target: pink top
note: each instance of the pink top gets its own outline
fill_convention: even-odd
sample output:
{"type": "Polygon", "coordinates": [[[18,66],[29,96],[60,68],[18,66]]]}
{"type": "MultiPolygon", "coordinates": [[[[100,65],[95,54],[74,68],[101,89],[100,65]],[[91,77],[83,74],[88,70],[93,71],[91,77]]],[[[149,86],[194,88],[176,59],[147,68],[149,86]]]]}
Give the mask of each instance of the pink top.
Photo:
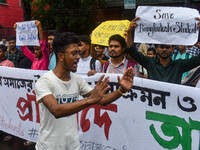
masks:
{"type": "Polygon", "coordinates": [[[9,60],[5,60],[1,62],[0,65],[1,66],[14,67],[15,67],[13,62],[9,60]]]}
{"type": "Polygon", "coordinates": [[[21,49],[21,50],[24,54],[27,57],[33,62],[31,68],[33,70],[48,70],[49,60],[49,53],[45,43],[45,41],[40,41],[40,44],[43,55],[43,56],[39,61],[36,57],[35,54],[30,51],[26,46],[22,46],[21,49]]]}

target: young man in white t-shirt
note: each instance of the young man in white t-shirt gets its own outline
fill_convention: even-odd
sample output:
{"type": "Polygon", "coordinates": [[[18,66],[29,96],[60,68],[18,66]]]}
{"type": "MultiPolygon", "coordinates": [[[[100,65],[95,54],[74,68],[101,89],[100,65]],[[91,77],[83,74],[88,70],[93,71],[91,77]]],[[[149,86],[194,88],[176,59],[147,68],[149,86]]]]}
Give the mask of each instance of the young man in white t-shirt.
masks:
{"type": "Polygon", "coordinates": [[[94,89],[91,89],[87,82],[77,75],[73,73],[77,70],[77,64],[80,58],[80,51],[78,47],[79,39],[72,33],[69,32],[65,33],[61,33],[56,36],[53,42],[53,48],[55,52],[56,56],[57,63],[55,69],[52,70],[46,73],[37,81],[35,91],[36,89],[36,97],[40,107],[40,125],[39,134],[36,146],[36,150],[79,150],[80,148],[79,140],[78,136],[77,125],[76,113],[81,110],[91,105],[96,104],[105,105],[110,103],[117,99],[121,96],[126,92],[131,89],[133,82],[133,70],[134,69],[130,68],[126,71],[121,80],[118,76],[118,81],[120,88],[114,92],[104,95],[109,88],[107,84],[109,81],[108,77],[103,80],[104,76],[100,78],[94,89]],[[79,94],[88,98],[78,101],[79,94]]]}
{"type": "Polygon", "coordinates": [[[81,35],[79,36],[80,42],[79,48],[81,52],[81,57],[79,61],[76,73],[84,75],[91,76],[102,71],[102,66],[100,61],[98,60],[97,60],[90,55],[90,50],[91,40],[89,36],[85,35],[81,35]]]}

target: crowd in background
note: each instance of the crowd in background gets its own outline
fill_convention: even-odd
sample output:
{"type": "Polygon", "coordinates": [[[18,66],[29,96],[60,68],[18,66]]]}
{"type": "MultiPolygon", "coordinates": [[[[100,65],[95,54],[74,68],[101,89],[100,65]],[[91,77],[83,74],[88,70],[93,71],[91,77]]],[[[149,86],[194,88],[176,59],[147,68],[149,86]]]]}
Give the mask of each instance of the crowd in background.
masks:
{"type": "MultiPolygon", "coordinates": [[[[97,73],[109,73],[122,74],[131,66],[134,70],[134,75],[138,77],[162,81],[187,85],[195,87],[200,78],[200,69],[199,65],[200,49],[200,37],[195,45],[188,46],[180,45],[162,45],[142,43],[134,43],[134,47],[128,44],[126,40],[130,40],[133,42],[133,39],[127,37],[128,39],[123,38],[121,35],[115,34],[110,37],[108,43],[108,47],[101,45],[92,44],[90,36],[86,35],[77,35],[80,41],[79,48],[79,52],[80,58],[78,64],[77,70],[76,74],[91,76],[97,73]],[[166,57],[169,61],[165,66],[161,63],[166,60],[166,57]],[[188,66],[192,63],[193,65],[190,69],[188,66]],[[188,61],[179,61],[182,60],[190,60],[188,61]],[[182,68],[187,68],[180,70],[182,68]],[[194,60],[196,63],[194,64],[194,60]]],[[[16,45],[16,36],[12,36],[8,37],[4,36],[1,37],[0,48],[0,66],[4,66],[28,69],[39,70],[53,70],[56,65],[56,56],[54,52],[53,41],[55,37],[59,32],[56,30],[49,30],[47,39],[44,38],[43,33],[42,27],[40,21],[35,20],[35,23],[38,29],[39,35],[40,46],[27,46],[25,45],[20,47],[16,45]]],[[[5,141],[9,140],[13,137],[9,135],[5,137],[5,141]]],[[[31,142],[26,140],[25,145],[29,145],[31,142]]],[[[134,30],[134,27],[129,27],[130,31],[134,30]]]]}
{"type": "MultiPolygon", "coordinates": [[[[81,57],[78,64],[78,68],[76,73],[90,76],[96,73],[123,73],[128,67],[132,66],[134,69],[134,73],[136,77],[147,78],[152,79],[154,78],[149,77],[146,69],[131,57],[126,48],[126,42],[124,38],[119,35],[115,35],[111,36],[108,42],[109,46],[107,47],[103,45],[96,45],[91,43],[90,36],[86,35],[78,35],[80,42],[80,47],[81,57]]],[[[54,53],[52,44],[55,37],[59,32],[56,30],[49,30],[47,39],[44,39],[42,27],[40,21],[35,20],[35,23],[38,29],[39,34],[40,46],[22,46],[20,47],[16,45],[16,36],[12,36],[8,37],[4,36],[1,37],[2,41],[0,43],[0,65],[5,66],[21,68],[37,70],[51,70],[55,68],[56,64],[56,57],[54,53]]],[[[173,52],[170,57],[174,61],[181,59],[189,59],[195,56],[198,56],[200,52],[200,39],[198,39],[197,44],[189,46],[179,45],[172,45],[173,52]]],[[[154,58],[159,57],[157,54],[157,49],[155,44],[135,43],[137,51],[141,52],[145,56],[154,58]]],[[[186,81],[190,78],[194,71],[199,70],[195,68],[195,70],[184,72],[182,76],[182,83],[186,85],[186,81]],[[186,76],[189,74],[191,76],[186,76]]],[[[13,27],[16,28],[16,23],[13,27]]]]}

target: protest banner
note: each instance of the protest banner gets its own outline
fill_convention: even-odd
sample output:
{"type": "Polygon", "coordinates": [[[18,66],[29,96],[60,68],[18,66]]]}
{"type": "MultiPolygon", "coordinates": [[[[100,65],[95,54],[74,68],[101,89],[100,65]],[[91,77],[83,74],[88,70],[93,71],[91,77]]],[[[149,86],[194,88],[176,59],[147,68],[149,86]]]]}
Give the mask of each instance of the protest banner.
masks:
{"type": "MultiPolygon", "coordinates": [[[[116,101],[106,106],[92,105],[89,107],[78,113],[79,133],[81,146],[81,150],[91,149],[114,150],[131,150],[135,149],[142,150],[148,149],[159,150],[171,149],[182,150],[198,150],[199,142],[200,119],[199,117],[200,95],[199,88],[188,87],[180,85],[161,82],[145,79],[135,77],[133,86],[131,90],[116,101]]],[[[46,71],[21,69],[16,68],[2,67],[1,65],[0,80],[1,99],[0,112],[0,130],[4,131],[27,140],[35,141],[37,140],[39,124],[39,105],[35,102],[36,100],[34,89],[35,83],[39,77],[43,75],[46,71]]],[[[106,74],[106,76],[110,76],[110,92],[113,91],[119,87],[116,74],[106,74]]],[[[93,88],[102,74],[96,74],[95,76],[87,77],[85,76],[84,78],[93,88]]]]}
{"type": "Polygon", "coordinates": [[[23,45],[30,46],[40,46],[38,36],[38,30],[35,24],[35,21],[26,21],[24,22],[17,22],[16,25],[17,23],[16,34],[16,45],[19,46],[25,46],[23,45]]]}
{"type": "Polygon", "coordinates": [[[40,120],[39,115],[39,106],[36,102],[35,90],[34,89],[35,83],[40,76],[47,71],[39,71],[26,69],[22,69],[6,67],[1,66],[0,79],[1,98],[0,115],[0,130],[4,131],[11,134],[31,141],[35,141],[37,140],[39,124],[40,120]]]}
{"type": "Polygon", "coordinates": [[[125,38],[124,34],[126,29],[128,29],[130,22],[131,21],[125,20],[120,20],[122,21],[116,20],[112,21],[108,21],[101,23],[98,27],[93,30],[91,39],[91,43],[94,44],[106,46],[108,46],[108,41],[110,37],[111,36],[115,34],[119,34],[123,37],[125,38]]]}
{"type": "Polygon", "coordinates": [[[150,6],[139,6],[137,9],[136,13],[136,17],[141,17],[139,18],[141,19],[137,20],[138,25],[135,29],[135,33],[134,40],[135,43],[144,43],[161,44],[182,45],[193,45],[197,42],[199,31],[197,27],[198,20],[194,18],[199,16],[200,18],[199,13],[196,9],[187,8],[183,7],[172,7],[150,6]]]}

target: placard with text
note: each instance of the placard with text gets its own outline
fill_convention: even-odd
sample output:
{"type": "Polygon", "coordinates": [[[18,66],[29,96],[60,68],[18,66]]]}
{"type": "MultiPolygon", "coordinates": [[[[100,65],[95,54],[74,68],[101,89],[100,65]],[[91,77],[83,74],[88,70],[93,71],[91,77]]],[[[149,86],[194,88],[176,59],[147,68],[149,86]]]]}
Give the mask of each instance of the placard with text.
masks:
{"type": "Polygon", "coordinates": [[[194,18],[196,17],[200,17],[199,13],[196,9],[181,7],[172,7],[150,6],[139,6],[137,9],[136,13],[136,17],[141,17],[139,18],[141,19],[137,20],[138,25],[135,29],[135,33],[134,40],[135,43],[144,43],[161,44],[182,45],[193,45],[197,42],[199,31],[197,27],[198,20],[194,18]]]}
{"type": "Polygon", "coordinates": [[[39,41],[38,34],[38,30],[36,24],[35,26],[35,21],[27,21],[23,22],[17,22],[16,25],[17,23],[16,36],[16,45],[21,46],[40,46],[39,41]]]}

